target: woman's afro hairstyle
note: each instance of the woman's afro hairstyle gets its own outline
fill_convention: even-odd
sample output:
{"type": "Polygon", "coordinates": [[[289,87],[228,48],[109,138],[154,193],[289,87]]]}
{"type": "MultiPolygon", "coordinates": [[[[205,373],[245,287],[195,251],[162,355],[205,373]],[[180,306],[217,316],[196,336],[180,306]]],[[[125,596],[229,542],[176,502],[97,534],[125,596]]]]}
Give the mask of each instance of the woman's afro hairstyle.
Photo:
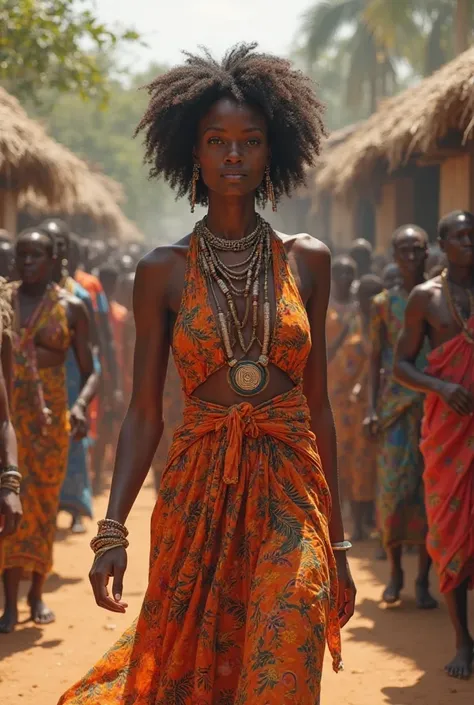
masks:
{"type": "MultiPolygon", "coordinates": [[[[179,197],[190,196],[193,170],[193,149],[196,143],[198,123],[215,102],[224,97],[230,97],[241,103],[247,103],[260,109],[267,120],[271,153],[270,173],[277,201],[284,194],[289,195],[294,188],[304,183],[306,167],[313,165],[320,152],[321,142],[326,133],[322,119],[323,107],[316,97],[311,80],[301,72],[294,69],[289,61],[272,55],[255,52],[257,44],[240,44],[227,52],[221,63],[216,61],[205,48],[201,56],[185,52],[185,63],[161,75],[146,87],[150,96],[149,105],[135,133],[144,133],[145,163],[150,164],[150,178],[163,176],[179,197]]],[[[202,205],[207,205],[207,189],[201,178],[197,184],[196,202],[202,205]]],[[[267,198],[264,180],[256,193],[259,205],[265,205],[267,198]]]]}

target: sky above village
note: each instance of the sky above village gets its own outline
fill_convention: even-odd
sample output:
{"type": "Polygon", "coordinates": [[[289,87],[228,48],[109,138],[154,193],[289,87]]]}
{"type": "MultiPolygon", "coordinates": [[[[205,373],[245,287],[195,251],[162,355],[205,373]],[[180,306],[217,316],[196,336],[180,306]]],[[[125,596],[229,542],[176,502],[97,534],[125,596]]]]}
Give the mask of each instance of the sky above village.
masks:
{"type": "Polygon", "coordinates": [[[289,52],[300,24],[302,14],[314,4],[314,0],[95,0],[96,11],[100,19],[108,24],[119,24],[134,28],[141,33],[149,47],[128,50],[124,60],[136,70],[144,69],[151,62],[173,64],[181,62],[181,49],[195,51],[199,45],[207,46],[220,57],[227,48],[240,41],[257,41],[263,50],[281,54],[289,52]]]}

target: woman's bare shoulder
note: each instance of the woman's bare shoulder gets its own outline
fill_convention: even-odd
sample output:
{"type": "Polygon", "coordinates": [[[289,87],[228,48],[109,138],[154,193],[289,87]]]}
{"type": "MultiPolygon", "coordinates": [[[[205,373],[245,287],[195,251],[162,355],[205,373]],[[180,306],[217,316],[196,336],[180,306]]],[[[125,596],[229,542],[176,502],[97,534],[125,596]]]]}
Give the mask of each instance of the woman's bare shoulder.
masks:
{"type": "Polygon", "coordinates": [[[192,236],[191,233],[175,243],[171,244],[161,245],[153,249],[140,260],[137,267],[137,276],[152,276],[156,274],[165,275],[170,274],[175,266],[186,259],[192,236]]]}
{"type": "Polygon", "coordinates": [[[329,271],[331,259],[331,252],[325,243],[307,233],[302,233],[291,235],[274,231],[277,236],[281,240],[287,254],[301,260],[304,265],[316,273],[329,271]]]}

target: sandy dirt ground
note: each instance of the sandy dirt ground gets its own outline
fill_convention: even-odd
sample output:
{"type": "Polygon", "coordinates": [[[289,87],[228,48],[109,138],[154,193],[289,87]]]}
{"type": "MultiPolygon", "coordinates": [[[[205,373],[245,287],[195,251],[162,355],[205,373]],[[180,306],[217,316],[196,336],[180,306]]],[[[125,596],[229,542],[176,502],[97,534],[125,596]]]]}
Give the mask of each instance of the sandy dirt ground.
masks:
{"type": "MultiPolygon", "coordinates": [[[[131,547],[124,592],[130,606],[126,615],[115,615],[100,610],[94,603],[87,578],[91,557],[88,542],[95,530],[95,524],[90,523],[88,535],[75,537],[66,530],[68,518],[61,515],[55,554],[55,573],[48,579],[46,599],[58,617],[55,624],[41,629],[28,621],[28,612],[23,600],[21,611],[21,623],[14,634],[0,637],[0,702],[4,705],[56,705],[59,696],[66,687],[83,675],[133,620],[139,610],[146,584],[149,537],[149,519],[154,501],[154,493],[151,483],[143,489],[129,520],[131,547]]],[[[474,705],[474,678],[468,682],[451,681],[443,672],[442,665],[451,658],[452,639],[445,607],[431,613],[420,613],[415,609],[413,584],[416,561],[415,556],[405,556],[407,584],[402,605],[384,610],[379,603],[388,564],[373,561],[374,544],[368,543],[356,548],[352,555],[352,565],[359,592],[356,616],[344,631],[345,672],[337,675],[332,672],[328,661],[324,678],[322,705],[474,705]]],[[[96,504],[96,515],[104,516],[106,501],[102,497],[96,504]]],[[[474,601],[470,600],[471,613],[474,619],[474,601]]]]}

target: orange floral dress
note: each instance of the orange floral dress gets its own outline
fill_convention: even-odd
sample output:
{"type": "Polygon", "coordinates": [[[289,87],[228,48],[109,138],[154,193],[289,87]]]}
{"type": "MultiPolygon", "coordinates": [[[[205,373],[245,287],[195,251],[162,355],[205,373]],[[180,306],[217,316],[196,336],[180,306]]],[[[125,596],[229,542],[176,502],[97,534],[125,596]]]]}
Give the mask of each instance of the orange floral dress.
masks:
{"type": "Polygon", "coordinates": [[[342,496],[346,499],[359,502],[372,501],[375,497],[376,476],[375,453],[375,445],[363,434],[363,422],[367,406],[367,394],[369,355],[369,341],[364,337],[360,315],[355,306],[343,307],[333,302],[329,305],[326,326],[327,341],[329,346],[340,337],[344,328],[348,326],[347,334],[328,366],[328,388],[336,426],[338,445],[338,463],[342,496]]]}
{"type": "Polygon", "coordinates": [[[186,280],[180,311],[174,328],[173,353],[185,394],[184,419],[175,432],[152,520],[149,584],[138,620],[82,680],[61,697],[60,705],[304,705],[319,703],[323,657],[327,640],[336,671],[341,667],[339,622],[337,608],[337,573],[328,530],[331,500],[310,424],[309,410],[302,392],[302,378],[311,343],[308,319],[280,239],[274,236],[272,247],[277,306],[270,360],[288,374],[295,384],[292,390],[254,408],[248,401],[227,408],[198,400],[192,393],[214,372],[227,364],[204,280],[198,267],[198,241],[193,235],[189,251],[186,280]]]}
{"type": "Polygon", "coordinates": [[[45,576],[51,570],[53,546],[61,487],[67,470],[69,442],[69,416],[65,368],[64,364],[44,369],[36,369],[35,337],[38,331],[48,329],[47,337],[54,349],[65,351],[70,347],[70,334],[66,311],[60,300],[60,288],[52,284],[47,291],[42,302],[24,327],[13,334],[13,347],[14,357],[13,378],[12,419],[17,438],[19,467],[22,474],[21,493],[23,517],[16,533],[0,542],[0,570],[21,567],[25,576],[35,572],[45,576]],[[50,420],[49,424],[43,410],[45,406],[50,411],[50,420]]]}

